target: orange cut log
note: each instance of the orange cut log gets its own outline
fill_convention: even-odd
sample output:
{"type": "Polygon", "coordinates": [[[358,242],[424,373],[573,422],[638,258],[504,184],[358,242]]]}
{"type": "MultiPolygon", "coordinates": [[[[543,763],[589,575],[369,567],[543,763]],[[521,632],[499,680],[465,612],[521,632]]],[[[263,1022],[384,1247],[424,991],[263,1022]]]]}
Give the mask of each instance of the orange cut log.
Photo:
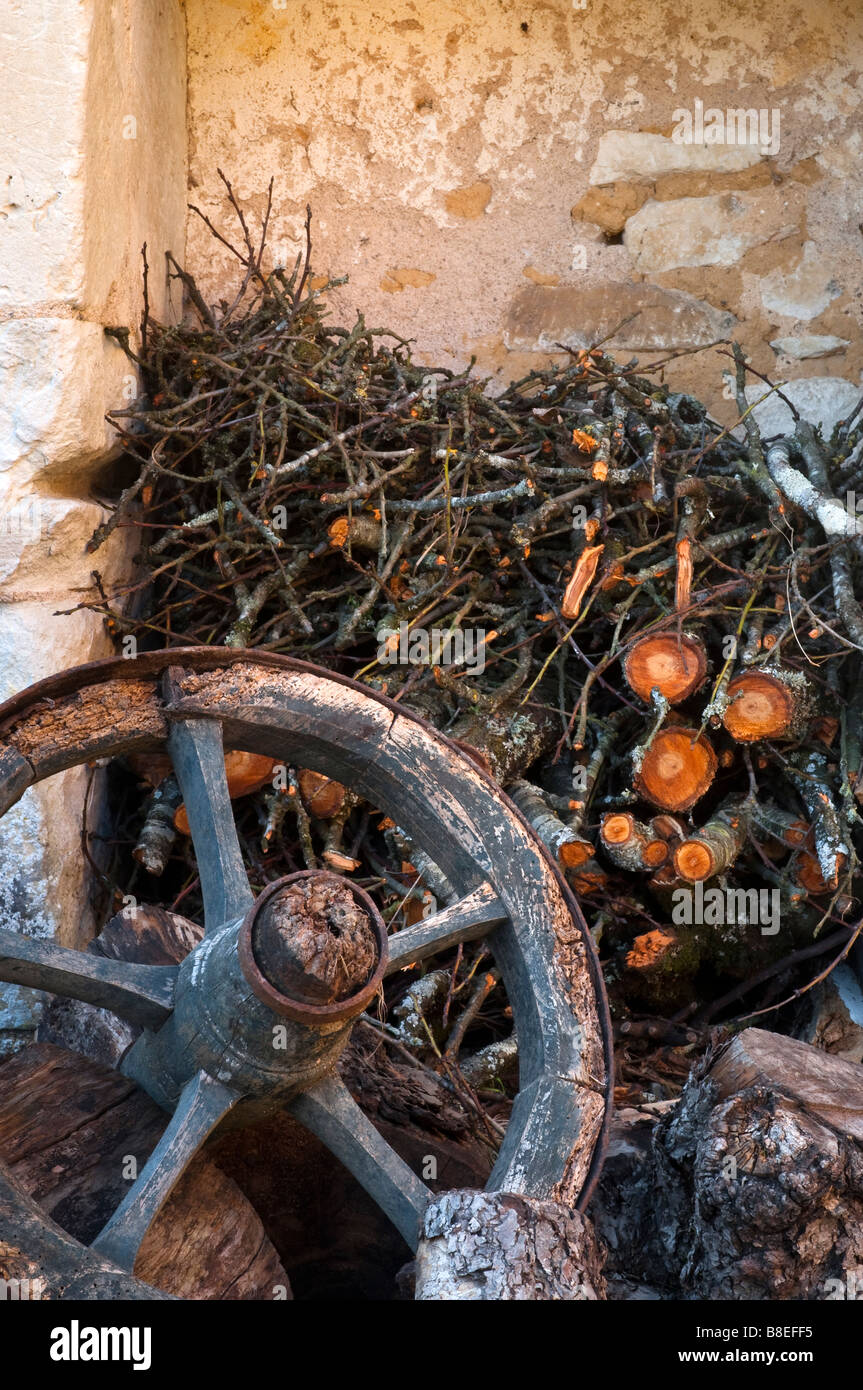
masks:
{"type": "Polygon", "coordinates": [[[624,674],[632,690],[646,702],[650,702],[652,689],[656,687],[672,706],[686,699],[697,690],[704,680],[707,672],[707,656],[703,645],[699,639],[687,634],[659,633],[645,636],[631,648],[624,661],[624,674]]]}
{"type": "Polygon", "coordinates": [[[677,934],[670,928],[659,928],[636,937],[625,959],[627,969],[638,971],[649,971],[660,965],[663,960],[678,944],[677,934]]]}
{"type": "Polygon", "coordinates": [[[347,789],[340,783],[321,773],[307,769],[299,770],[298,778],[300,791],[305,806],[310,815],[320,819],[329,819],[336,815],[343,805],[347,789]]]}
{"type": "Polygon", "coordinates": [[[375,517],[367,513],[356,513],[352,517],[344,516],[338,517],[331,522],[328,528],[328,537],[333,548],[343,549],[350,543],[351,547],[363,550],[377,550],[380,544],[382,533],[380,524],[375,517]]]}
{"type": "Polygon", "coordinates": [[[732,804],[721,808],[695,835],[682,839],[674,849],[673,862],[678,876],[688,882],[703,881],[725,871],[732,866],[739,854],[744,843],[748,816],[740,804],[732,804]]]}
{"type": "Polygon", "coordinates": [[[669,848],[665,840],[654,834],[650,827],[638,821],[628,812],[608,813],[603,819],[600,835],[605,850],[611,860],[620,867],[630,871],[659,868],[668,858],[669,848]]]}
{"type": "Polygon", "coordinates": [[[742,673],[732,679],[727,690],[728,704],[723,717],[724,726],[736,741],[751,742],[763,739],[792,738],[800,733],[810,711],[809,692],[804,678],[797,672],[768,672],[751,670],[742,673]]]}
{"type": "MultiPolygon", "coordinates": [[[[225,766],[229,795],[232,800],[241,797],[259,789],[271,781],[275,767],[279,765],[278,760],[264,756],[241,751],[230,751],[225,754],[225,766]]],[[[175,813],[174,822],[175,828],[182,833],[188,835],[190,831],[185,805],[181,805],[175,813]]]]}
{"type": "Polygon", "coordinates": [[[636,767],[634,774],[634,785],[639,794],[661,809],[676,812],[687,810],[701,798],[711,785],[717,769],[717,757],[709,740],[695,729],[675,726],[660,730],[655,736],[650,747],[641,757],[640,767],[636,767]]]}

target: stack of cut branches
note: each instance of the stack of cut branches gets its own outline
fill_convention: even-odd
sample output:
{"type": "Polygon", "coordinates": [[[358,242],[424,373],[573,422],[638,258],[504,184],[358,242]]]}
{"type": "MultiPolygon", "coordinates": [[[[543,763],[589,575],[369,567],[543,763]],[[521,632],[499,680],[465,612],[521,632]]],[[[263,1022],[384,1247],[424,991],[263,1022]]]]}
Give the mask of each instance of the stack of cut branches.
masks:
{"type": "MultiPolygon", "coordinates": [[[[863,526],[845,500],[863,485],[860,407],[826,439],[787,402],[795,424],[784,438],[762,439],[746,396],[750,368],[733,344],[739,424],[724,430],[695,398],[667,387],[662,364],[648,376],[597,348],[521,379],[495,398],[475,375],[417,365],[406,341],[358,323],[346,330],[326,316],[327,285],[311,276],[310,243],[292,271],[266,268],[266,228],[254,239],[226,180],[239,231],[234,251],[241,273],[233,302],[208,306],[188,271],[170,262],[185,291],[190,314],[179,326],[144,320],[138,354],[144,392],[113,419],[139,472],[91,547],[120,525],[141,535],[141,574],[97,604],[125,648],[216,643],[285,652],[352,675],[418,711],[484,763],[534,825],[579,893],[602,952],[619,1029],[633,1037],[690,1042],[701,1025],[778,1005],[851,948],[859,871],[863,613],[853,591],[863,555],[863,526]]],[[[298,767],[275,789],[264,766],[237,772],[237,796],[256,788],[240,820],[251,872],[261,880],[318,862],[365,878],[397,927],[449,889],[436,865],[346,789],[298,767]]],[[[400,1025],[410,1047],[446,1050],[453,1033],[453,991],[464,992],[472,1012],[454,1041],[491,1018],[485,1041],[497,1049],[507,1026],[495,976],[473,951],[423,983],[422,1026],[400,1025]]],[[[165,875],[163,893],[197,907],[171,769],[152,769],[133,872],[165,875]]]]}

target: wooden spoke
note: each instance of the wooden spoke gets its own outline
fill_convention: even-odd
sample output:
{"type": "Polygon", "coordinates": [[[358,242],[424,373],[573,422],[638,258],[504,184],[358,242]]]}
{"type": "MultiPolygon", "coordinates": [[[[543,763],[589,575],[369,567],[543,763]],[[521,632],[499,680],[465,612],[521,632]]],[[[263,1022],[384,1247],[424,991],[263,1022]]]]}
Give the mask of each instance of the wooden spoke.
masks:
{"type": "Polygon", "coordinates": [[[473,892],[432,917],[400,932],[390,938],[387,974],[412,962],[419,961],[456,943],[480,938],[508,917],[507,910],[490,884],[484,884],[473,892]]]}
{"type": "Polygon", "coordinates": [[[399,1231],[411,1249],[416,1249],[422,1218],[432,1193],[382,1137],[362,1111],[338,1077],[330,1076],[290,1102],[287,1108],[309,1130],[317,1136],[375,1200],[399,1231]]]}
{"type": "Polygon", "coordinates": [[[156,1215],[199,1148],[223,1117],[241,1098],[239,1093],[199,1071],[185,1086],[171,1121],[132,1188],[111,1218],[93,1242],[91,1248],[124,1270],[132,1271],[142,1240],[156,1215]]]}
{"type": "Polygon", "coordinates": [[[0,980],[73,998],[110,1010],[133,1024],[154,1028],[165,1022],[171,1011],[178,968],[174,966],[154,966],[112,961],[60,946],[50,941],[29,937],[7,930],[0,930],[0,980]]]}
{"type": "Polygon", "coordinates": [[[217,720],[190,718],[174,722],[168,741],[168,747],[184,801],[200,876],[207,934],[212,933],[225,924],[245,915],[254,900],[244,867],[232,811],[225,769],[222,730],[217,720]]]}

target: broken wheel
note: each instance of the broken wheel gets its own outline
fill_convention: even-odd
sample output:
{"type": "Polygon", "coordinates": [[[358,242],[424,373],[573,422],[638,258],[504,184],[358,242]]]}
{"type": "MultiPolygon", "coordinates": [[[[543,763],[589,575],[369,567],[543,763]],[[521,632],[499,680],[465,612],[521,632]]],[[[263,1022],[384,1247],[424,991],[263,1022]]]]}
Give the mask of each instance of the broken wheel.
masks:
{"type": "MultiPolygon", "coordinates": [[[[602,982],[592,942],[573,896],[546,851],[490,775],[410,711],[350,680],[290,659],[263,653],[194,647],[94,663],[41,682],[0,707],[0,813],[5,813],[34,782],[91,760],[151,750],[170,753],[187,811],[204,898],[205,937],[178,967],[110,961],[8,931],[0,931],[0,979],[49,991],[108,1009],[144,1029],[118,1065],[173,1117],[138,1178],[88,1250],[83,1245],[73,1283],[96,1297],[117,1297],[119,1271],[131,1272],[147,1229],[194,1155],[230,1111],[235,1124],[281,1104],[319,1138],[371,1194],[414,1249],[431,1192],[377,1132],[335,1073],[354,1020],[370,1003],[387,973],[460,942],[487,936],[508,992],[519,1040],[520,1088],[488,1189],[583,1208],[598,1174],[611,1075],[609,1034],[602,982]],[[372,901],[348,880],[323,872],[283,878],[254,898],[243,864],[225,778],[226,747],[267,755],[335,777],[393,818],[438,864],[461,895],[455,905],[389,938],[372,901]],[[317,954],[297,949],[297,930],[311,896],[328,921],[329,940],[317,954]]],[[[8,1240],[10,1220],[32,1238],[34,1212],[0,1182],[0,1211],[8,1240]]],[[[160,1296],[136,1282],[137,1297],[160,1296]]]]}

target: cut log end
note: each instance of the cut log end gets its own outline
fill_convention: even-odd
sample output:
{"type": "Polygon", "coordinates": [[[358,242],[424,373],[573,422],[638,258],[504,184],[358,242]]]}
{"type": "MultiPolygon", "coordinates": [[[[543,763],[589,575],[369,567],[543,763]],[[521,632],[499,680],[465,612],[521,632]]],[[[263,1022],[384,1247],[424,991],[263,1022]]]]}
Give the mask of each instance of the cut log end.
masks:
{"type": "Polygon", "coordinates": [[[702,881],[711,877],[716,871],[715,857],[709,845],[697,840],[685,840],[675,849],[673,858],[675,870],[680,877],[691,882],[702,881]]]}
{"type": "Polygon", "coordinates": [[[644,847],[642,854],[645,865],[649,868],[657,868],[666,862],[669,852],[669,848],[666,842],[660,839],[650,840],[644,847]]]}
{"type": "Polygon", "coordinates": [[[707,671],[707,656],[703,645],[699,639],[686,634],[662,633],[643,637],[629,652],[624,663],[624,674],[632,690],[649,704],[654,687],[672,705],[679,703],[694,693],[704,681],[707,671]]]}
{"type": "Polygon", "coordinates": [[[643,934],[635,938],[625,960],[627,969],[635,971],[649,971],[657,968],[676,947],[678,941],[677,934],[671,929],[659,928],[643,934]]]}
{"type": "Polygon", "coordinates": [[[634,833],[634,817],[627,813],[612,813],[606,817],[602,824],[601,835],[604,842],[608,845],[618,845],[628,842],[634,833]]]}
{"type": "Polygon", "coordinates": [[[359,513],[350,517],[344,516],[335,518],[328,527],[328,537],[331,545],[337,549],[345,549],[349,542],[351,547],[363,550],[378,550],[381,538],[381,526],[375,517],[367,513],[359,513]]]}
{"type": "Polygon", "coordinates": [[[847,861],[845,853],[837,852],[834,859],[834,870],[830,881],[826,880],[817,856],[813,853],[804,850],[797,856],[793,866],[792,873],[794,880],[807,894],[817,896],[835,891],[841,872],[847,861]]]}
{"type": "Polygon", "coordinates": [[[602,822],[600,837],[606,852],[615,864],[630,871],[656,869],[668,859],[669,849],[665,840],[655,835],[650,827],[639,822],[629,812],[609,813],[602,822]]]}
{"type": "Polygon", "coordinates": [[[660,730],[645,753],[634,779],[636,790],[649,801],[664,810],[673,811],[687,810],[703,796],[713,781],[717,767],[717,758],[710,742],[694,728],[673,727],[660,730]]]}
{"type": "Polygon", "coordinates": [[[805,693],[785,676],[758,671],[746,671],[735,677],[728,685],[728,704],[723,717],[724,726],[736,741],[741,742],[793,737],[798,731],[801,717],[805,714],[805,693]]]}
{"type": "Polygon", "coordinates": [[[594,847],[590,842],[580,839],[575,839],[561,844],[558,853],[558,860],[562,867],[568,869],[576,869],[587,863],[593,857],[594,847]]]}
{"type": "Polygon", "coordinates": [[[306,808],[310,815],[320,819],[331,819],[341,810],[346,794],[346,788],[340,783],[319,772],[305,769],[299,771],[298,778],[300,791],[306,808]]]}
{"type": "Polygon", "coordinates": [[[736,800],[728,800],[695,835],[685,837],[674,847],[673,862],[678,876],[688,882],[702,881],[725,871],[733,865],[741,850],[752,814],[751,807],[736,800]]]}

